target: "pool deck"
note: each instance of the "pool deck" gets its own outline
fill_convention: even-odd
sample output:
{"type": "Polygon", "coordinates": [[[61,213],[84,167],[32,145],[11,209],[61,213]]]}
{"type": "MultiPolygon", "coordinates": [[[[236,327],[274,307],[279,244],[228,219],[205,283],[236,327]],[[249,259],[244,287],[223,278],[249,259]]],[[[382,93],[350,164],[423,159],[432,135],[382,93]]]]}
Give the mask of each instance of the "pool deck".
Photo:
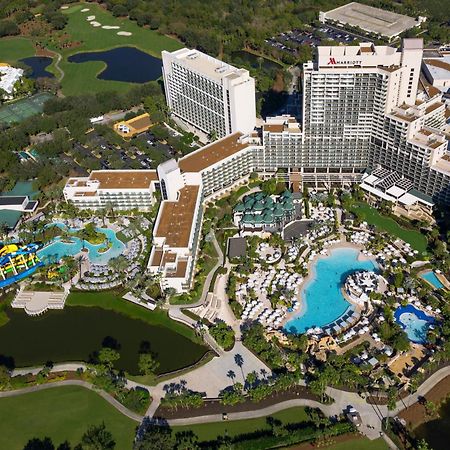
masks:
{"type": "MultiPolygon", "coordinates": [[[[299,287],[301,293],[306,283],[310,282],[313,276],[312,271],[313,265],[320,259],[324,259],[330,256],[330,252],[334,250],[343,248],[348,249],[354,249],[359,251],[357,260],[360,261],[369,261],[367,260],[375,261],[375,257],[372,257],[362,254],[361,250],[364,250],[364,246],[345,241],[342,241],[326,248],[327,253],[326,255],[316,254],[313,259],[308,261],[308,275],[303,280],[299,287]]],[[[301,306],[299,310],[286,313],[279,327],[283,329],[287,322],[299,316],[304,308],[304,300],[300,293],[299,298],[301,302],[301,306]]],[[[361,308],[353,302],[349,300],[348,296],[344,296],[345,300],[351,305],[355,307],[355,311],[361,313],[361,308]]]]}

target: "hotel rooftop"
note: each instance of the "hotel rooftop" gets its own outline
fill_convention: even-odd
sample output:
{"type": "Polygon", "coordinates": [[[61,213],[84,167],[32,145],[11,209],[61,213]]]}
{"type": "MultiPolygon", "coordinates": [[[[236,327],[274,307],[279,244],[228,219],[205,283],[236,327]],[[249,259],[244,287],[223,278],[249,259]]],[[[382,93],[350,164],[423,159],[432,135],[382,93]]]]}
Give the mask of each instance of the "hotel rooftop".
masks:
{"type": "Polygon", "coordinates": [[[154,233],[155,237],[165,237],[165,244],[173,248],[177,248],[188,247],[195,211],[195,205],[197,201],[199,186],[193,185],[188,185],[180,189],[179,196],[177,201],[166,201],[162,202],[161,207],[160,219],[154,233]]]}
{"type": "Polygon", "coordinates": [[[356,26],[365,31],[392,38],[420,24],[415,18],[376,8],[356,2],[352,2],[329,11],[320,13],[320,19],[323,23],[327,20],[333,21],[352,26],[356,26]]]}
{"type": "Polygon", "coordinates": [[[246,143],[242,143],[240,139],[243,136],[242,133],[236,133],[229,136],[202,148],[180,159],[178,163],[181,171],[184,172],[200,172],[209,167],[233,155],[249,145],[246,143]]]}
{"type": "Polygon", "coordinates": [[[65,187],[95,187],[102,190],[123,189],[148,189],[151,183],[158,180],[156,170],[100,170],[96,171],[92,171],[89,177],[85,178],[70,178],[65,187]]]}
{"type": "Polygon", "coordinates": [[[248,75],[248,71],[244,69],[239,69],[224,62],[198,51],[184,48],[177,51],[170,53],[173,59],[177,60],[192,71],[197,72],[206,77],[219,83],[224,77],[238,78],[244,75],[248,75]]]}

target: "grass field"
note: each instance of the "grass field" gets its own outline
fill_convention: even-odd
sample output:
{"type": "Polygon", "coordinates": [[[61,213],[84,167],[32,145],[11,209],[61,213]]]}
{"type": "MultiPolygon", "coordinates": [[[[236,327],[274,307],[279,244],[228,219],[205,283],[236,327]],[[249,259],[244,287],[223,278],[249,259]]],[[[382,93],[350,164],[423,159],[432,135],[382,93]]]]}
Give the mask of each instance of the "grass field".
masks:
{"type": "MultiPolygon", "coordinates": [[[[240,434],[249,433],[259,430],[266,429],[270,429],[265,416],[260,418],[234,421],[227,421],[187,426],[183,426],[173,427],[173,431],[176,432],[191,430],[197,435],[200,441],[214,440],[219,436],[226,434],[229,436],[235,436],[240,434]]],[[[270,416],[279,420],[285,424],[290,423],[298,423],[308,421],[308,417],[303,407],[295,407],[281,411],[270,416]]]]}
{"type": "Polygon", "coordinates": [[[56,447],[67,439],[74,446],[79,443],[83,434],[90,425],[99,425],[104,420],[107,429],[111,432],[116,442],[116,449],[131,450],[135,429],[137,423],[123,415],[97,394],[84,388],[76,386],[64,386],[8,398],[0,398],[0,449],[21,450],[29,439],[36,437],[43,438],[47,436],[51,438],[56,447]]]}
{"type": "Polygon", "coordinates": [[[19,37],[6,37],[1,39],[0,40],[0,62],[13,63],[20,59],[32,56],[35,54],[35,49],[30,39],[19,37]]]}
{"type": "MultiPolygon", "coordinates": [[[[90,51],[101,51],[123,46],[133,46],[160,59],[162,50],[172,51],[181,48],[182,44],[174,39],[160,34],[155,31],[140,27],[136,23],[125,18],[116,18],[108,11],[93,3],[78,3],[61,12],[67,15],[69,21],[63,32],[70,36],[71,41],[80,43],[79,45],[62,50],[49,38],[47,44],[49,49],[61,54],[62,58],[59,66],[65,73],[62,83],[62,90],[65,95],[72,95],[87,92],[102,92],[110,90],[122,90],[131,86],[133,84],[115,81],[100,80],[95,77],[104,69],[105,64],[101,62],[69,63],[66,58],[76,53],[90,51]],[[114,26],[119,26],[121,29],[106,30],[99,27],[94,27],[85,19],[90,15],[95,15],[95,20],[103,25],[114,26]],[[131,36],[117,36],[118,31],[132,32],[131,36]],[[89,8],[88,12],[80,12],[85,8],[89,8]]],[[[35,53],[31,38],[0,38],[0,61],[12,63],[26,57],[33,56],[35,53]]],[[[58,74],[53,62],[49,68],[53,73],[58,74]]]]}
{"type": "Polygon", "coordinates": [[[131,84],[116,81],[98,80],[95,76],[104,69],[105,64],[101,62],[69,63],[66,59],[71,55],[80,52],[106,50],[117,47],[126,46],[133,46],[154,56],[160,58],[162,49],[172,51],[182,47],[181,43],[169,37],[161,35],[155,31],[139,27],[136,23],[126,19],[113,17],[111,13],[95,4],[77,4],[63,11],[68,16],[68,23],[65,29],[73,41],[78,41],[82,44],[75,48],[63,50],[50,46],[50,49],[61,53],[63,57],[60,66],[65,74],[62,84],[63,93],[68,96],[85,91],[88,86],[90,92],[97,92],[109,90],[120,90],[131,84]],[[89,15],[95,15],[95,20],[103,25],[120,26],[120,30],[105,30],[100,27],[94,28],[86,19],[89,15]],[[117,31],[124,31],[131,32],[132,36],[118,36],[117,31]],[[89,8],[89,12],[81,13],[82,8],[89,8]]]}
{"type": "Polygon", "coordinates": [[[329,450],[346,450],[350,449],[365,450],[388,450],[388,447],[385,441],[381,438],[372,441],[366,438],[361,437],[353,440],[337,443],[326,448],[329,450]]]}
{"type": "Polygon", "coordinates": [[[426,252],[427,248],[427,240],[425,236],[418,231],[406,229],[400,226],[396,221],[389,217],[383,216],[374,208],[363,202],[358,202],[350,207],[350,211],[358,216],[359,219],[367,222],[375,226],[379,229],[387,232],[409,243],[413,249],[417,250],[421,253],[426,252]]]}
{"type": "Polygon", "coordinates": [[[200,342],[192,329],[170,319],[165,311],[157,309],[153,311],[144,308],[122,299],[114,293],[110,292],[88,293],[90,292],[73,292],[68,296],[67,305],[74,306],[98,307],[118,312],[135,319],[140,319],[152,325],[159,325],[167,327],[188,338],[196,342],[200,342]]]}

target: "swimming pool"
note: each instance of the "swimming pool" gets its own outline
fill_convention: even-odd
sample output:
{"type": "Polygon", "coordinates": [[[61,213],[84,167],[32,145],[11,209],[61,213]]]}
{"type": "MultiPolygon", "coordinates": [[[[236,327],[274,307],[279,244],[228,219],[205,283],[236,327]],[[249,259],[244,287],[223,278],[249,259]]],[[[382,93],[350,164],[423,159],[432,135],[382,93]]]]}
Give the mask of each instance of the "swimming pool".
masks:
{"type": "Polygon", "coordinates": [[[306,283],[301,292],[302,305],[300,314],[285,324],[284,328],[289,332],[303,333],[308,329],[314,327],[322,327],[334,321],[345,314],[351,304],[342,295],[341,288],[347,277],[354,272],[362,270],[377,271],[378,267],[375,261],[369,260],[358,261],[359,250],[351,248],[338,248],[331,251],[329,256],[318,258],[311,267],[311,279],[306,283]]]}
{"type": "Polygon", "coordinates": [[[430,270],[421,274],[420,277],[427,281],[428,282],[437,289],[442,289],[445,287],[444,286],[438,278],[435,273],[435,272],[430,270]]]}
{"type": "MultiPolygon", "coordinates": [[[[94,245],[77,237],[70,236],[71,243],[61,241],[60,237],[55,238],[50,244],[37,252],[37,254],[44,263],[56,262],[64,256],[73,256],[81,252],[84,246],[88,251],[87,256],[92,263],[99,264],[107,264],[109,260],[122,254],[125,249],[125,244],[117,238],[116,234],[113,230],[106,228],[96,228],[96,230],[105,234],[112,245],[106,252],[99,252],[99,250],[105,247],[105,244],[94,245]]],[[[66,227],[64,224],[57,223],[50,226],[66,227]]],[[[78,229],[68,229],[72,232],[78,229]]]]}
{"type": "Polygon", "coordinates": [[[423,344],[427,342],[427,334],[429,326],[436,322],[434,318],[425,314],[424,312],[416,308],[412,305],[408,305],[406,306],[397,308],[394,314],[394,317],[397,323],[403,328],[407,335],[409,340],[415,343],[423,344]]]}

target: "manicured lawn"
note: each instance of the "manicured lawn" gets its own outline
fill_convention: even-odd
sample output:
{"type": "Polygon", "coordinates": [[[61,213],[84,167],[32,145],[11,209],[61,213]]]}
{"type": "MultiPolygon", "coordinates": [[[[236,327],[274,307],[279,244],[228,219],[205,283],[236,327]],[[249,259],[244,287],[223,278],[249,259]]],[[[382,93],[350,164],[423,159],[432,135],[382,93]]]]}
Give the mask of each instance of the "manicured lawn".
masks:
{"type": "Polygon", "coordinates": [[[69,295],[66,303],[71,306],[75,306],[98,307],[118,312],[126,315],[132,318],[142,320],[152,325],[160,325],[165,326],[194,341],[199,342],[193,330],[181,324],[170,319],[165,311],[158,309],[151,311],[127,301],[121,298],[113,292],[73,292],[69,295]]]}
{"type": "Polygon", "coordinates": [[[123,90],[124,86],[131,86],[131,84],[115,81],[99,80],[95,77],[106,65],[101,62],[71,63],[67,61],[68,56],[79,52],[104,50],[124,46],[134,46],[160,59],[162,50],[172,51],[181,48],[182,44],[171,38],[160,34],[155,31],[139,27],[135,22],[122,18],[116,18],[109,12],[94,3],[75,5],[64,11],[69,20],[65,30],[74,40],[82,43],[74,49],[61,50],[50,46],[51,49],[61,53],[63,57],[60,66],[66,74],[62,82],[63,94],[71,95],[86,91],[88,86],[90,92],[99,92],[109,90],[123,90]],[[94,27],[85,19],[90,15],[95,15],[95,20],[103,25],[120,26],[120,30],[106,30],[99,27],[94,27]],[[132,36],[117,36],[118,31],[132,32],[132,36]],[[80,12],[84,7],[89,8],[89,12],[84,13],[80,12]]]}
{"type": "Polygon", "coordinates": [[[67,439],[73,447],[80,442],[82,436],[90,425],[99,425],[104,421],[107,429],[111,432],[115,440],[117,449],[131,449],[137,423],[123,415],[97,394],[84,388],[76,386],[64,386],[8,398],[0,398],[0,449],[21,450],[29,439],[36,437],[43,438],[47,436],[51,438],[56,447],[67,439]]]}
{"type": "Polygon", "coordinates": [[[362,220],[367,222],[375,226],[379,229],[387,232],[409,243],[413,249],[417,250],[421,253],[426,252],[427,246],[427,240],[425,236],[418,231],[406,229],[400,226],[396,221],[389,217],[382,216],[376,209],[363,202],[358,202],[350,207],[350,211],[358,216],[362,220]]]}
{"type": "MultiPolygon", "coordinates": [[[[267,422],[267,416],[261,418],[232,421],[225,421],[212,423],[173,427],[174,433],[184,431],[191,430],[197,435],[200,441],[204,441],[213,440],[222,435],[233,436],[246,433],[251,433],[258,430],[267,429],[271,429],[267,422]]],[[[270,416],[281,421],[285,424],[290,423],[298,423],[308,421],[308,417],[303,407],[296,407],[281,411],[270,416]]],[[[224,411],[227,409],[224,406],[224,411]]]]}
{"type": "Polygon", "coordinates": [[[34,46],[30,40],[26,38],[16,37],[9,38],[4,38],[0,39],[0,62],[5,62],[12,63],[20,59],[32,56],[34,56],[35,52],[34,46]]]}
{"type": "MultiPolygon", "coordinates": [[[[68,16],[68,22],[63,32],[70,36],[70,40],[80,44],[63,50],[59,49],[55,43],[57,37],[49,37],[48,41],[44,43],[49,49],[61,54],[62,58],[59,67],[64,71],[65,75],[62,81],[62,90],[65,95],[73,95],[86,92],[123,91],[133,85],[130,83],[96,79],[97,74],[106,66],[103,62],[68,63],[67,58],[71,55],[81,52],[106,50],[124,46],[133,46],[156,57],[161,58],[161,50],[171,51],[181,48],[182,44],[176,40],[152,30],[140,27],[134,22],[126,18],[116,18],[108,11],[93,3],[79,3],[62,12],[68,16]],[[104,25],[119,26],[120,29],[105,30],[100,27],[94,27],[85,19],[90,15],[94,15],[96,21],[104,25]],[[132,36],[120,36],[116,34],[120,31],[132,32],[132,36]],[[83,8],[89,8],[89,12],[81,13],[83,8]]],[[[32,39],[15,37],[0,39],[0,62],[14,62],[18,60],[35,54],[32,39]]],[[[52,72],[59,74],[54,68],[54,61],[50,67],[52,72]]]]}
{"type": "Polygon", "coordinates": [[[388,447],[385,441],[381,438],[372,441],[367,438],[357,438],[359,439],[354,439],[347,441],[338,443],[331,446],[327,447],[328,450],[346,450],[350,449],[367,450],[387,450],[388,447]]]}

